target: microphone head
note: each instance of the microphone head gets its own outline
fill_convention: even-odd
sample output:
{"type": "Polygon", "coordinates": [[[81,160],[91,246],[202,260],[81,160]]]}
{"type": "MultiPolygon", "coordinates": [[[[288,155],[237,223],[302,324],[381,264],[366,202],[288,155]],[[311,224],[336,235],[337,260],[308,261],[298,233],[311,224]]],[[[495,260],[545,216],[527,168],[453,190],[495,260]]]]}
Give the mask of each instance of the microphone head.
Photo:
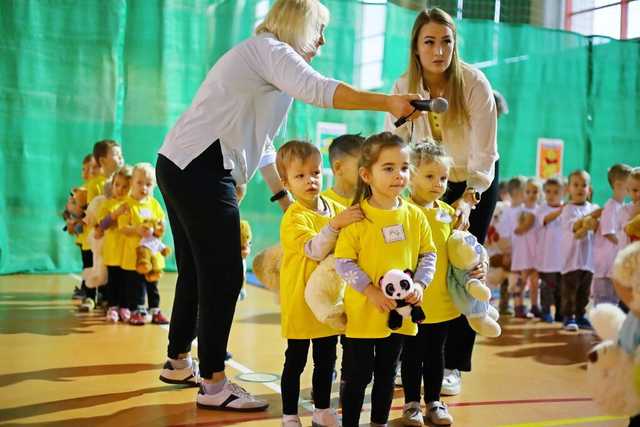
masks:
{"type": "Polygon", "coordinates": [[[437,113],[442,113],[447,111],[448,109],[448,104],[447,100],[441,97],[436,97],[438,98],[433,98],[431,104],[431,111],[437,113]]]}

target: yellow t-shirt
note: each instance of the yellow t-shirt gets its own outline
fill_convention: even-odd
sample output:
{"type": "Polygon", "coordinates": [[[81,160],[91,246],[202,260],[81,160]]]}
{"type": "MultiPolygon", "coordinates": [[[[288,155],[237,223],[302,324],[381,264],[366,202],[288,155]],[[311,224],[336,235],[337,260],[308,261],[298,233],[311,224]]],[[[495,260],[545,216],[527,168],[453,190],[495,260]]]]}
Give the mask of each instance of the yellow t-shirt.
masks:
{"type": "Polygon", "coordinates": [[[430,226],[437,256],[436,265],[436,269],[433,281],[427,288],[424,293],[422,306],[426,316],[424,323],[437,323],[444,322],[459,317],[460,313],[454,305],[449,294],[447,284],[448,257],[447,252],[447,241],[452,231],[452,225],[454,221],[455,209],[443,201],[437,200],[433,208],[426,208],[418,206],[426,216],[430,226]]]}
{"type": "Polygon", "coordinates": [[[251,242],[252,238],[252,232],[251,227],[248,221],[244,220],[240,220],[240,225],[241,247],[251,242]]]}
{"type": "Polygon", "coordinates": [[[351,206],[352,203],[352,199],[349,199],[338,194],[332,189],[334,188],[330,188],[322,192],[322,194],[324,197],[336,202],[346,208],[347,207],[351,206]]]}
{"type": "Polygon", "coordinates": [[[104,193],[104,188],[106,180],[106,177],[102,175],[98,175],[87,181],[86,185],[87,191],[87,203],[90,203],[95,197],[104,193]]]}
{"type": "MultiPolygon", "coordinates": [[[[400,206],[393,210],[385,210],[372,207],[366,200],[360,204],[366,219],[350,225],[341,230],[336,246],[335,257],[355,260],[359,266],[377,286],[381,277],[391,269],[410,270],[415,271],[419,255],[436,251],[426,217],[418,208],[402,199],[400,206]]],[[[347,286],[344,301],[347,318],[346,336],[352,338],[387,338],[392,332],[387,326],[388,314],[380,312],[374,305],[370,303],[365,295],[357,291],[352,286],[347,286]]],[[[407,327],[402,329],[402,334],[417,335],[417,325],[407,323],[407,327]]]]}
{"type": "Polygon", "coordinates": [[[304,293],[307,281],[318,264],[306,256],[304,252],[304,247],[307,242],[318,234],[336,214],[343,210],[342,206],[328,199],[321,197],[330,211],[329,216],[323,216],[295,202],[287,209],[282,219],[280,227],[280,237],[283,253],[280,270],[280,286],[281,320],[282,336],[288,339],[310,339],[338,335],[339,332],[325,324],[318,321],[306,303],[304,293]]]}
{"type": "MultiPolygon", "coordinates": [[[[80,246],[81,250],[86,250],[90,249],[90,248],[87,241],[88,235],[88,227],[84,223],[82,232],[77,235],[75,241],[78,246],[80,246]]],[[[88,188],[89,183],[92,181],[91,179],[89,180],[84,181],[83,186],[83,187],[88,188]]]]}
{"type": "MultiPolygon", "coordinates": [[[[164,221],[164,213],[159,202],[153,196],[149,196],[141,201],[135,200],[131,196],[127,196],[124,202],[128,204],[130,213],[122,215],[118,218],[118,228],[121,230],[128,226],[137,226],[142,224],[145,219],[151,219],[164,221]]],[[[125,270],[136,270],[136,250],[140,243],[141,237],[137,235],[128,236],[123,235],[123,244],[121,268],[125,270]]],[[[164,257],[158,254],[159,266],[160,269],[164,268],[164,257]]]]}
{"type": "MultiPolygon", "coordinates": [[[[106,230],[103,237],[103,261],[106,266],[121,266],[122,262],[122,257],[124,245],[124,236],[118,228],[117,223],[106,230]]],[[[121,198],[112,198],[108,199],[101,205],[98,217],[98,221],[102,221],[106,217],[116,210],[120,205],[126,201],[126,197],[121,198]]]]}

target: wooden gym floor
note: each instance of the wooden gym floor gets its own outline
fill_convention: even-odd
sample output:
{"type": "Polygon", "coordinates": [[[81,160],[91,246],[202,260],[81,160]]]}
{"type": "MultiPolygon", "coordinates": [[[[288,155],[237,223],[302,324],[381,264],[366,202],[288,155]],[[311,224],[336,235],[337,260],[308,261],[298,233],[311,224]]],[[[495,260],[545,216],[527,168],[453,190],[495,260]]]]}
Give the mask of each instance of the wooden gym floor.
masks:
{"type": "MultiPolygon", "coordinates": [[[[70,298],[71,289],[79,283],[73,275],[25,276],[0,276],[0,425],[65,426],[279,426],[281,410],[278,375],[282,367],[285,342],[280,336],[278,308],[271,293],[255,286],[247,286],[248,298],[238,304],[229,349],[233,354],[227,373],[247,389],[268,399],[272,405],[266,413],[238,414],[196,409],[194,401],[196,391],[164,384],[158,380],[159,370],[165,359],[167,328],[149,324],[142,327],[108,324],[97,314],[79,314],[70,298]]],[[[596,339],[590,332],[571,334],[559,330],[559,325],[545,325],[532,321],[502,319],[503,335],[496,340],[478,339],[474,355],[474,372],[464,376],[462,395],[445,399],[455,420],[455,426],[476,427],[504,426],[519,427],[580,426],[622,427],[627,425],[624,419],[606,416],[589,398],[585,379],[585,355],[596,339]]],[[[161,281],[162,308],[169,316],[176,274],[166,274],[161,281]]],[[[401,388],[396,390],[389,426],[399,426],[403,401],[401,388]]],[[[310,370],[306,369],[302,384],[302,398],[308,398],[310,391],[310,370]]],[[[304,425],[310,425],[309,410],[301,409],[304,425]]],[[[361,425],[368,425],[369,413],[363,413],[361,425]]],[[[303,402],[303,408],[309,408],[309,402],[303,402]]]]}

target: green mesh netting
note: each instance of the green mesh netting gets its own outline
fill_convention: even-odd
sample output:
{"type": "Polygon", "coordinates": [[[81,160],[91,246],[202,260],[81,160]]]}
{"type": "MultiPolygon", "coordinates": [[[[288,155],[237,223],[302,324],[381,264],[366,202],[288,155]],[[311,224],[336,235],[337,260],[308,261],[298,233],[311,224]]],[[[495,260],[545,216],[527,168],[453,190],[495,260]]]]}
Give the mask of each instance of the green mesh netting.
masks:
{"type": "MultiPolygon", "coordinates": [[[[186,108],[209,68],[230,47],[248,37],[270,3],[263,0],[226,1],[218,0],[129,1],[123,0],[44,1],[4,0],[0,17],[0,160],[0,273],[77,271],[80,267],[79,251],[69,236],[63,233],[60,213],[70,187],[80,184],[80,163],[97,139],[112,138],[121,142],[127,163],[155,160],[155,154],[169,128],[186,108]]],[[[498,121],[502,176],[534,174],[537,139],[542,136],[565,140],[565,173],[580,166],[593,172],[596,201],[602,203],[609,194],[604,171],[614,162],[640,163],[640,106],[639,43],[587,38],[576,34],[530,27],[464,19],[459,25],[461,57],[479,66],[508,101],[511,113],[498,121]]],[[[322,73],[352,83],[360,68],[354,50],[363,27],[362,5],[356,1],[325,0],[333,18],[326,32],[327,44],[313,65],[322,73]]],[[[278,144],[289,138],[315,138],[316,121],[345,122],[351,132],[373,133],[382,129],[383,113],[327,111],[295,102],[278,144]]],[[[388,3],[387,9],[380,91],[387,91],[406,67],[408,38],[415,12],[388,3]]],[[[277,240],[280,211],[267,201],[268,191],[259,174],[255,176],[242,207],[242,216],[251,222],[254,232],[254,253],[277,240]]],[[[171,257],[168,268],[176,267],[171,257]]]]}

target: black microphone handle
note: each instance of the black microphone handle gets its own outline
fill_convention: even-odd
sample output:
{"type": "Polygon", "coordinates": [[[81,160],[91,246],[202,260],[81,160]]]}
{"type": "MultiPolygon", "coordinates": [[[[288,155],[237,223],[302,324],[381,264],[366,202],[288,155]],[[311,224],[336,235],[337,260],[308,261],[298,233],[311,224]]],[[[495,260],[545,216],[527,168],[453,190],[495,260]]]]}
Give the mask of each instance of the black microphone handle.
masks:
{"type": "Polygon", "coordinates": [[[406,123],[406,122],[408,118],[409,117],[403,116],[394,122],[394,125],[396,128],[401,126],[406,123]]]}

